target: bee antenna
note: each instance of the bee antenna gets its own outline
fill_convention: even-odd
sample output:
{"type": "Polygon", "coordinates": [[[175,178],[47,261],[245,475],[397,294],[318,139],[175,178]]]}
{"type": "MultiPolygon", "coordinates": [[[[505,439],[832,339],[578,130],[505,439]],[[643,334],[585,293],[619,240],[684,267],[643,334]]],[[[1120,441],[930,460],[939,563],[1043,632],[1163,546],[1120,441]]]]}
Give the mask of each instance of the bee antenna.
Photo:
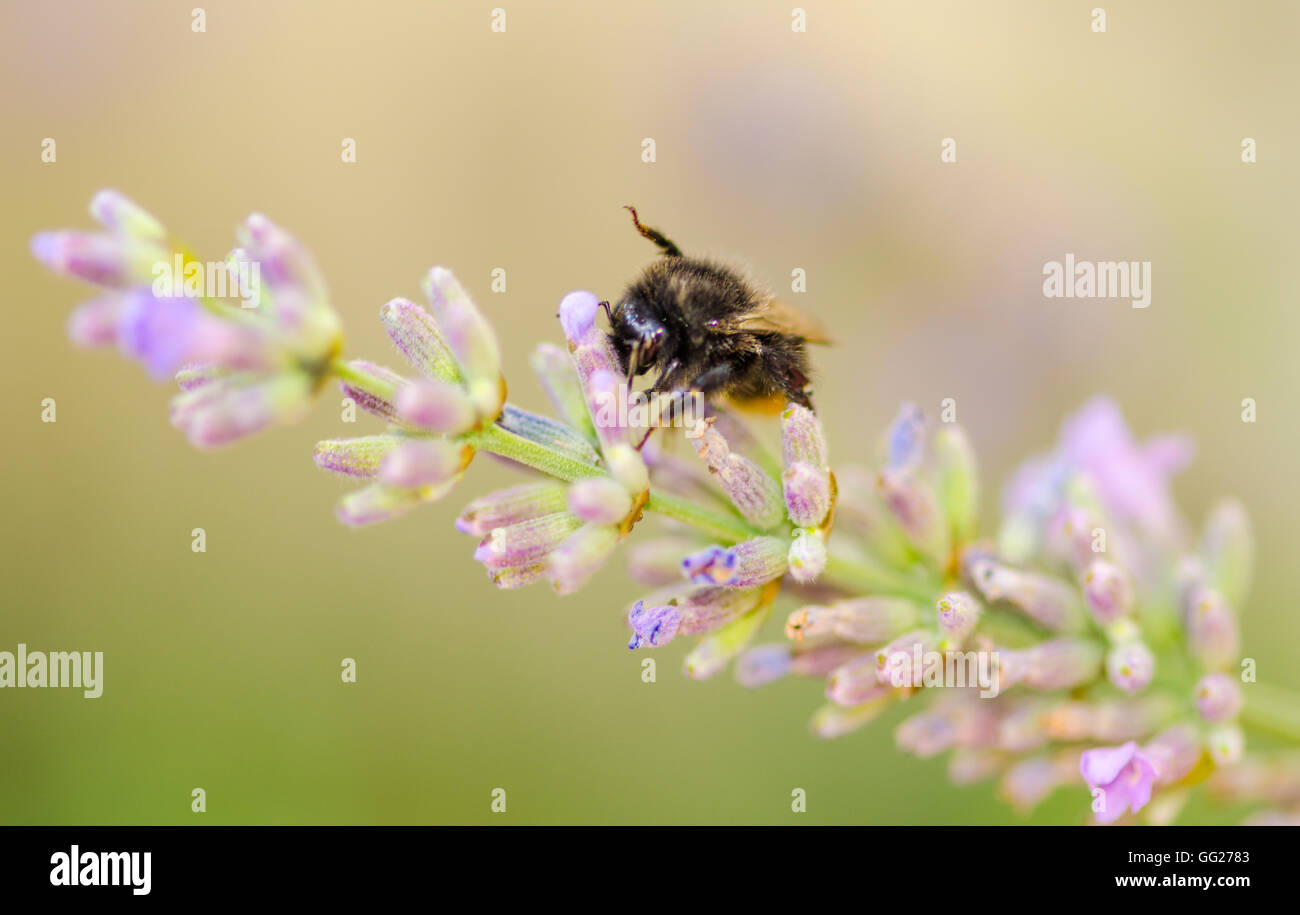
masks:
{"type": "Polygon", "coordinates": [[[605,310],[608,319],[612,324],[612,313],[609,301],[605,300],[598,303],[598,306],[605,310]]]}
{"type": "Polygon", "coordinates": [[[624,205],[624,209],[626,209],[631,213],[634,225],[638,232],[644,237],[655,243],[666,256],[681,256],[682,252],[675,243],[658,230],[644,225],[640,222],[636,209],[629,205],[624,205]]]}

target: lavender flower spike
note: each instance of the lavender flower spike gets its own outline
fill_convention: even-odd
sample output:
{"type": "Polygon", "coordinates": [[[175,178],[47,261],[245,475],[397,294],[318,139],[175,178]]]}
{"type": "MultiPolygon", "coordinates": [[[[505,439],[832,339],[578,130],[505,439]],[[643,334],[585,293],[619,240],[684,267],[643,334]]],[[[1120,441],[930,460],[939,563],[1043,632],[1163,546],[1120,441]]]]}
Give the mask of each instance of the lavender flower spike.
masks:
{"type": "Polygon", "coordinates": [[[1083,575],[1081,585],[1084,598],[1089,610],[1099,625],[1107,626],[1129,614],[1134,604],[1133,586],[1127,574],[1118,566],[1108,561],[1099,559],[1092,562],[1083,575]]]}
{"type": "Polygon", "coordinates": [[[1112,823],[1128,810],[1135,813],[1143,808],[1150,799],[1152,786],[1157,771],[1151,761],[1139,751],[1136,742],[1130,741],[1121,746],[1084,751],[1080,759],[1080,772],[1094,794],[1093,810],[1099,823],[1112,823]]]}
{"type": "Polygon", "coordinates": [[[107,189],[97,192],[92,199],[89,207],[92,217],[106,228],[117,234],[140,239],[148,239],[161,242],[166,238],[167,232],[163,225],[144,209],[116,190],[107,189]]]}
{"type": "Polygon", "coordinates": [[[1184,614],[1189,648],[1194,658],[1208,671],[1224,671],[1240,658],[1240,635],[1235,613],[1218,592],[1208,588],[1202,587],[1192,590],[1184,614]]]}

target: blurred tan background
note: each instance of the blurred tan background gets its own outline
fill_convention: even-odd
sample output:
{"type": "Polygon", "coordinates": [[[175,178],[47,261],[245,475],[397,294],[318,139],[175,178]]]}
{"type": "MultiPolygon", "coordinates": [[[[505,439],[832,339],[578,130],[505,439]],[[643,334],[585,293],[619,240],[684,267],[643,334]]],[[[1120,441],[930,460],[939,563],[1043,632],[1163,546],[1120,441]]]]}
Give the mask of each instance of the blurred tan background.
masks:
{"type": "MultiPolygon", "coordinates": [[[[940,761],[917,762],[892,750],[892,719],[838,742],[819,743],[806,732],[820,684],[786,683],[757,692],[678,677],[682,645],[659,653],[659,682],[645,685],[616,613],[635,593],[614,563],[581,594],[561,601],[542,588],[496,593],[450,523],[464,501],[519,477],[482,460],[450,500],[375,529],[347,531],[331,515],[345,487],[311,466],[316,439],[374,429],[342,425],[332,396],[305,423],[215,454],[194,453],[165,421],[169,390],[110,353],[79,353],[65,340],[64,321],[87,288],[49,275],[26,254],[33,230],[89,224],[85,203],[99,187],[120,188],[213,258],[225,255],[238,220],[259,209],[298,234],[317,255],[348,329],[348,352],[397,365],[376,313],[392,295],[419,297],[418,280],[433,263],[452,266],[499,329],[515,402],[544,405],[525,362],[536,341],[559,339],[554,306],[575,287],[612,297],[653,252],[618,207],[630,202],[689,251],[736,258],[777,291],[802,266],[809,290],[794,300],[833,325],[843,345],[817,354],[817,397],[839,460],[862,456],[904,398],[931,409],[951,395],[981,455],[989,507],[1018,458],[1053,441],[1061,417],[1096,391],[1117,397],[1138,433],[1185,429],[1200,441],[1200,457],[1176,488],[1192,519],[1227,492],[1246,502],[1260,539],[1258,583],[1245,615],[1246,646],[1265,680],[1300,686],[1294,599],[1296,405],[1298,124],[1300,6],[1290,3],[1107,3],[1107,33],[1092,33],[1088,3],[806,3],[808,32],[791,32],[791,3],[469,3],[207,2],[204,34],[191,32],[190,3],[3,3],[1,75],[4,318],[0,646],[105,651],[105,695],[91,702],[66,689],[0,692],[0,823],[976,823],[1021,821],[985,787],[949,787],[940,761]],[[1069,252],[1081,259],[1152,261],[1153,304],[1042,297],[1042,265],[1069,252]],[[489,814],[491,788],[508,789],[509,815],[489,814]],[[357,658],[359,683],[339,684],[340,658],[357,658]],[[808,790],[808,814],[788,812],[794,786],[808,790]],[[508,270],[508,293],[489,293],[491,268],[508,270]],[[1241,398],[1258,399],[1259,423],[1240,422],[1241,398]],[[207,789],[208,814],[190,814],[190,790],[207,789]],[[57,398],[58,423],[40,423],[41,398],[57,398]],[[1258,163],[1240,163],[1242,137],[1258,141],[1258,163]],[[957,140],[958,163],[939,163],[942,138],[957,140]],[[208,553],[190,552],[191,528],[207,529],[208,553]],[[490,32],[492,6],[505,5],[507,32],[490,32]],[[40,162],[42,138],[57,139],[57,164],[40,162]],[[356,138],[358,162],[340,162],[342,138],[356,138]],[[644,137],[656,140],[657,162],[641,162],[644,137]]],[[[1086,795],[1059,791],[1029,822],[1079,822],[1086,795]]]]}

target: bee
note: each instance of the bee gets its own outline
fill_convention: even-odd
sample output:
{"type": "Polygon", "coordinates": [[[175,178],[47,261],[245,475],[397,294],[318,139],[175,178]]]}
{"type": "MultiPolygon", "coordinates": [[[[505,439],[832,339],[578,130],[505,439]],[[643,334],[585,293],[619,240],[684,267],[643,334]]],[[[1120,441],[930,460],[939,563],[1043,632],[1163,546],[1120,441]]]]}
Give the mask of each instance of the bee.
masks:
{"type": "Polygon", "coordinates": [[[630,385],[634,377],[655,373],[650,393],[701,392],[708,399],[723,397],[752,407],[775,403],[778,408],[789,400],[812,409],[806,342],[829,343],[821,326],[792,307],[756,289],[736,270],[702,258],[687,256],[663,233],[640,222],[636,210],[628,205],[636,231],[659,247],[663,255],[631,282],[615,306],[603,301],[610,325],[608,336],[630,385]]]}

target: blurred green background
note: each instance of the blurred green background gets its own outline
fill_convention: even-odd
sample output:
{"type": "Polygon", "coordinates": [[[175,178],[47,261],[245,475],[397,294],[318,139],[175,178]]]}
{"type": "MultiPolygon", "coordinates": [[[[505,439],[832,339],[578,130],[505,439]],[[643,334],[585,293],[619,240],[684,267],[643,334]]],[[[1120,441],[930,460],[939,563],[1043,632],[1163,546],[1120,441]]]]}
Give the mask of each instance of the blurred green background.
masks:
{"type": "MultiPolygon", "coordinates": [[[[212,258],[225,255],[238,220],[257,209],[296,232],[317,255],[348,329],[348,353],[399,365],[376,317],[387,298],[418,295],[418,279],[434,263],[452,266],[499,329],[515,402],[544,406],[525,361],[537,340],[558,340],[555,303],[575,287],[612,297],[653,252],[618,207],[630,202],[689,251],[738,259],[778,292],[802,266],[809,290],[794,300],[832,325],[842,345],[817,353],[817,395],[837,460],[863,457],[904,398],[931,409],[951,395],[981,457],[989,508],[1017,459],[1052,442],[1062,416],[1096,391],[1116,396],[1137,432],[1188,430],[1201,452],[1175,489],[1192,520],[1228,492],[1248,505],[1260,543],[1257,585],[1244,617],[1245,645],[1265,680],[1300,686],[1294,592],[1297,318],[1297,4],[1106,3],[1108,32],[1091,32],[1090,3],[806,3],[808,32],[792,33],[790,2],[498,3],[208,2],[205,34],[191,32],[191,4],[3,3],[3,220],[4,328],[0,648],[104,650],[105,694],[93,702],[70,690],[0,691],[0,819],[2,823],[1020,823],[989,786],[949,787],[941,760],[917,761],[892,750],[892,718],[838,742],[817,742],[806,730],[821,684],[793,681],[749,693],[726,676],[700,685],[677,675],[684,645],[660,651],[658,683],[644,684],[617,613],[636,593],[614,562],[579,596],[494,591],[451,522],[463,502],[519,475],[483,459],[450,500],[375,529],[344,530],[331,513],[345,486],[312,468],[314,441],[378,428],[341,425],[333,394],[304,423],[217,453],[194,453],[165,420],[170,393],[112,354],[74,351],[63,324],[87,289],[48,274],[26,254],[32,231],[90,224],[84,208],[95,189],[119,187],[212,258]],[[1153,304],[1042,297],[1042,265],[1069,252],[1081,259],[1153,261],[1153,304]],[[359,683],[340,684],[341,658],[357,658],[359,683]],[[508,293],[489,293],[491,268],[508,269],[508,293]],[[508,789],[508,814],[489,813],[492,788],[508,789]],[[1241,398],[1257,398],[1259,423],[1240,422],[1241,398]],[[808,813],[790,813],[791,788],[808,790],[808,813]],[[942,138],[957,139],[958,163],[939,163],[942,138]],[[194,786],[208,791],[208,813],[189,812],[194,786]],[[58,423],[40,423],[43,397],[57,399],[58,423]],[[507,32],[490,32],[492,6],[505,5],[507,32]],[[207,529],[207,554],[190,552],[193,527],[207,529]],[[1258,163],[1240,163],[1245,136],[1258,141],[1258,163]],[[340,162],[342,138],[356,138],[358,162],[340,162]],[[44,137],[57,140],[57,164],[40,162],[44,137]],[[657,162],[641,162],[644,137],[657,141],[657,162]]],[[[1056,793],[1028,822],[1080,822],[1086,810],[1084,788],[1056,793]]],[[[1185,820],[1217,816],[1194,805],[1185,820]]]]}

